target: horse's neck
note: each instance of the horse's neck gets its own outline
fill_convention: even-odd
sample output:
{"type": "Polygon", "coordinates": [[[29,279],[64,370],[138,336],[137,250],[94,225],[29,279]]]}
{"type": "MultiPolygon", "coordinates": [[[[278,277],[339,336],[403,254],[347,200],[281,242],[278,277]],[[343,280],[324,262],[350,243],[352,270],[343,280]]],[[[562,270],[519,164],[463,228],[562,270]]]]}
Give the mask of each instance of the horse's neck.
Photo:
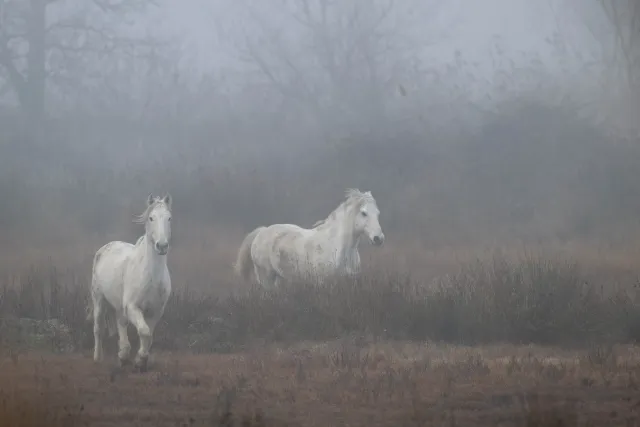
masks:
{"type": "Polygon", "coordinates": [[[140,266],[142,267],[143,271],[150,275],[152,279],[160,278],[164,272],[164,268],[166,264],[166,256],[160,256],[154,249],[148,238],[146,236],[142,236],[138,243],[139,258],[140,266]]]}
{"type": "Polygon", "coordinates": [[[343,207],[336,215],[332,221],[323,231],[330,242],[329,247],[336,252],[338,264],[343,265],[347,263],[351,259],[353,252],[357,250],[359,242],[359,236],[354,235],[351,225],[345,222],[352,220],[348,217],[349,212],[343,207]]]}

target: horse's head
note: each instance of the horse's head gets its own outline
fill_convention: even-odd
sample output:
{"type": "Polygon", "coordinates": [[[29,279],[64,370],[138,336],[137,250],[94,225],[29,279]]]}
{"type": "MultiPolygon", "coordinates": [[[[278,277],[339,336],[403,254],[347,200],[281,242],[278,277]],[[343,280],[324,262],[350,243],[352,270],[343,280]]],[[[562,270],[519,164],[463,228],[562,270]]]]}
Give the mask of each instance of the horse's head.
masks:
{"type": "Polygon", "coordinates": [[[138,218],[136,222],[145,223],[145,231],[147,239],[154,249],[160,255],[165,255],[168,253],[171,239],[171,219],[172,215],[171,211],[172,197],[168,194],[163,197],[156,197],[149,195],[147,201],[147,207],[144,213],[138,218]]]}
{"type": "Polygon", "coordinates": [[[382,245],[385,239],[379,220],[380,211],[375,200],[370,191],[362,193],[357,190],[349,190],[348,196],[353,204],[354,226],[354,234],[358,236],[366,235],[372,244],[376,246],[382,245]]]}

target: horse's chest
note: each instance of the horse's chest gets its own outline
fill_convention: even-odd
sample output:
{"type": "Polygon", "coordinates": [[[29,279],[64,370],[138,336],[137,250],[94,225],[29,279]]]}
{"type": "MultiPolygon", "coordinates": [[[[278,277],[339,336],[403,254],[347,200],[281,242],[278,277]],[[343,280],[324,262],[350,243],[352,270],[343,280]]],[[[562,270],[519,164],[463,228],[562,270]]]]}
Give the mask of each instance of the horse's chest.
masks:
{"type": "Polygon", "coordinates": [[[148,305],[157,305],[161,303],[166,300],[167,294],[167,290],[162,281],[156,280],[147,280],[141,288],[137,296],[141,304],[148,305]]]}
{"type": "Polygon", "coordinates": [[[139,307],[143,310],[145,317],[153,317],[164,305],[167,299],[167,292],[164,286],[160,285],[150,289],[144,294],[140,295],[139,302],[139,307]]]}

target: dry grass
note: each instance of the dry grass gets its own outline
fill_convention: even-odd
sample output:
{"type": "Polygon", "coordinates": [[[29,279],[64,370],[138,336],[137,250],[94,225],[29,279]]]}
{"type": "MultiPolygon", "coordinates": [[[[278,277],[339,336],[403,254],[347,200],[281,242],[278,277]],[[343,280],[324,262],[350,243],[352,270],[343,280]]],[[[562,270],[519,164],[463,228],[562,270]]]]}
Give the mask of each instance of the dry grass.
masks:
{"type": "Polygon", "coordinates": [[[640,357],[634,347],[612,346],[606,350],[612,354],[607,359],[593,358],[594,349],[583,351],[564,351],[532,346],[487,346],[480,348],[386,341],[380,342],[343,339],[323,344],[300,343],[290,347],[263,346],[233,355],[189,355],[182,353],[155,353],[150,373],[142,375],[115,369],[106,364],[97,366],[85,355],[62,356],[26,354],[4,359],[0,382],[3,389],[14,386],[23,396],[34,395],[33,405],[43,407],[36,396],[55,395],[64,391],[68,407],[75,408],[75,417],[90,425],[149,426],[203,425],[304,426],[348,425],[353,426],[409,426],[474,425],[537,426],[636,425],[640,378],[640,357]]]}
{"type": "MultiPolygon", "coordinates": [[[[422,267],[429,266],[429,272],[417,268],[419,257],[414,249],[385,248],[381,251],[370,250],[364,258],[365,272],[357,281],[336,283],[319,290],[311,284],[299,283],[273,291],[265,291],[240,282],[231,274],[236,245],[210,245],[211,252],[193,245],[177,246],[170,256],[174,293],[157,332],[156,348],[175,351],[186,349],[198,352],[239,350],[258,340],[289,342],[308,339],[329,340],[349,334],[369,334],[380,338],[423,341],[430,339],[454,343],[483,344],[502,342],[573,346],[601,342],[632,342],[640,338],[640,319],[637,277],[631,258],[611,255],[598,258],[582,246],[577,250],[565,247],[518,251],[503,247],[472,258],[471,251],[422,252],[422,267]]],[[[0,295],[0,315],[5,318],[58,319],[69,327],[76,348],[90,348],[93,339],[90,325],[85,319],[85,307],[88,301],[88,279],[92,252],[86,244],[76,254],[74,262],[64,267],[64,257],[73,252],[58,251],[57,258],[4,277],[0,295]],[[86,264],[78,268],[78,260],[86,264]]]]}
{"type": "Polygon", "coordinates": [[[632,257],[612,253],[599,258],[585,246],[540,247],[535,250],[510,249],[507,245],[478,255],[478,249],[422,251],[423,264],[432,266],[438,275],[416,268],[399,272],[419,261],[415,248],[369,251],[364,277],[352,283],[338,283],[320,289],[303,283],[268,292],[239,283],[230,274],[234,252],[228,242],[242,238],[238,235],[216,245],[177,245],[170,257],[176,289],[154,341],[151,372],[142,375],[114,368],[116,339],[107,340],[108,361],[98,366],[90,360],[91,325],[84,320],[89,273],[64,259],[90,259],[91,252],[62,250],[47,261],[7,276],[0,297],[2,359],[0,367],[0,388],[5,403],[1,415],[14,426],[63,425],[173,426],[177,425],[308,426],[344,425],[357,426],[438,426],[469,425],[544,426],[635,425],[640,383],[640,353],[631,344],[640,338],[640,318],[632,257]],[[13,318],[59,319],[70,328],[67,335],[48,335],[49,343],[33,343],[7,326],[13,318]],[[75,350],[60,344],[69,339],[75,350]]]}

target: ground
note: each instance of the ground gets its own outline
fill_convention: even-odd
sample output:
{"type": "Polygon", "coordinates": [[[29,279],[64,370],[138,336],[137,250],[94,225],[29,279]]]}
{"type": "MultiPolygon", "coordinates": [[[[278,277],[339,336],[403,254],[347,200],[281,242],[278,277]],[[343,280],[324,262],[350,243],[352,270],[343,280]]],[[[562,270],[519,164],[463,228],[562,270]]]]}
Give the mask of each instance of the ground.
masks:
{"type": "MultiPolygon", "coordinates": [[[[92,426],[121,426],[236,425],[371,426],[499,426],[595,425],[627,426],[640,424],[640,348],[631,346],[594,347],[589,350],[572,351],[530,346],[463,347],[434,344],[416,344],[345,339],[338,342],[318,344],[306,343],[288,347],[258,346],[242,353],[197,355],[181,353],[153,353],[149,372],[143,374],[116,368],[114,356],[96,365],[88,354],[11,353],[1,358],[0,383],[5,402],[12,398],[14,405],[4,405],[0,412],[0,426],[9,419],[7,406],[63,408],[67,422],[58,425],[71,425],[73,420],[92,426]]],[[[12,426],[37,425],[17,422],[14,412],[12,426]]],[[[28,408],[22,418],[34,417],[28,408]]],[[[44,416],[56,417],[53,410],[44,416]]]]}

